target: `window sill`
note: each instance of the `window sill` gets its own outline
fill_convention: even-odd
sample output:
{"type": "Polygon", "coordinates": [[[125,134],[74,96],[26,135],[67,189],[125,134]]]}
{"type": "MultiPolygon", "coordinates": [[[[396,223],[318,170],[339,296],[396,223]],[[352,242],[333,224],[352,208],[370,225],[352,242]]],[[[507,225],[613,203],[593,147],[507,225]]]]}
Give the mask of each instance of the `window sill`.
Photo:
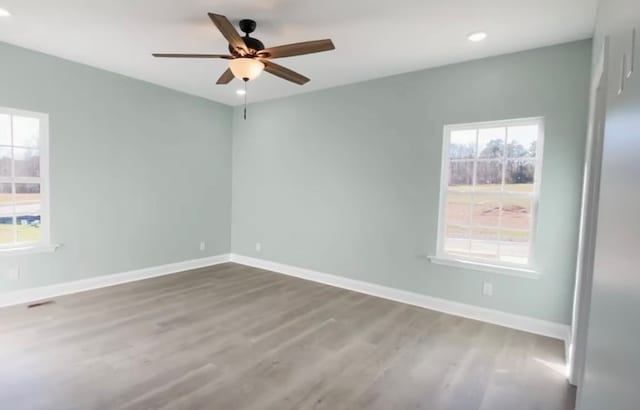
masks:
{"type": "Polygon", "coordinates": [[[431,263],[453,267],[498,274],[534,279],[538,279],[541,275],[534,270],[526,268],[509,267],[505,266],[488,264],[445,257],[430,256],[429,259],[431,263]]]}
{"type": "Polygon", "coordinates": [[[19,247],[11,248],[0,249],[0,257],[5,256],[12,256],[29,254],[42,253],[53,253],[58,249],[60,245],[56,244],[49,245],[35,245],[19,247]]]}

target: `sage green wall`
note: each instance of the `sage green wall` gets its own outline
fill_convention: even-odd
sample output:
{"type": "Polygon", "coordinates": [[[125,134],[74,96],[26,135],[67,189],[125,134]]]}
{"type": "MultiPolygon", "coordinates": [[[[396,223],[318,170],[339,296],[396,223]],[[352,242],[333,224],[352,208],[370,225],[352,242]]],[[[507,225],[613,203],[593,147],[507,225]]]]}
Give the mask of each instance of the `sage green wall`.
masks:
{"type": "Polygon", "coordinates": [[[231,173],[231,108],[220,104],[50,56],[0,43],[0,106],[48,113],[50,117],[51,173],[51,233],[53,242],[63,244],[56,253],[0,258],[0,291],[40,286],[225,253],[230,251],[231,173]],[[5,272],[14,266],[21,269],[19,281],[9,280],[5,272]],[[207,242],[206,252],[199,251],[200,240],[207,242]]]}
{"type": "Polygon", "coordinates": [[[566,44],[437,68],[250,105],[246,122],[242,120],[240,107],[234,111],[232,251],[238,253],[457,301],[566,324],[570,322],[578,230],[591,58],[591,40],[566,44]],[[432,265],[426,257],[435,253],[438,210],[443,125],[447,124],[542,116],[546,123],[543,174],[536,241],[539,280],[432,265]],[[494,297],[482,297],[481,290],[483,280],[494,282],[494,297]],[[262,243],[262,252],[256,252],[255,242],[262,243]]]}

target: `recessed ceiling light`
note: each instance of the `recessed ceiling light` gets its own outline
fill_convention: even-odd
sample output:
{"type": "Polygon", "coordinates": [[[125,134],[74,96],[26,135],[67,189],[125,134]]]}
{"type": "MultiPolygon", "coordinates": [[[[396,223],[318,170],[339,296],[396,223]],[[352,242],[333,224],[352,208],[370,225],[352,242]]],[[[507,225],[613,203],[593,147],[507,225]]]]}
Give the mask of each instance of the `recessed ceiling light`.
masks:
{"type": "Polygon", "coordinates": [[[11,13],[5,9],[0,8],[0,17],[7,17],[11,16],[11,13]]]}
{"type": "Polygon", "coordinates": [[[487,38],[487,33],[483,32],[475,32],[468,35],[468,40],[474,42],[479,42],[487,38]]]}
{"type": "Polygon", "coordinates": [[[236,92],[236,94],[240,96],[244,96],[246,93],[247,92],[243,89],[238,89],[236,92]]]}

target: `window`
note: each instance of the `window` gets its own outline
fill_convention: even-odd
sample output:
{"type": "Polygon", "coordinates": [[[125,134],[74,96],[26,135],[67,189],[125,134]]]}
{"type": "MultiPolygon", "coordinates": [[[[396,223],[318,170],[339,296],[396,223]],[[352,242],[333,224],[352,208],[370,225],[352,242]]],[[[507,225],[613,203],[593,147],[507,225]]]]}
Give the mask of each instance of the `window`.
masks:
{"type": "Polygon", "coordinates": [[[532,263],[535,226],[535,213],[539,193],[543,138],[543,119],[536,118],[482,123],[446,126],[444,132],[443,165],[441,192],[438,246],[438,258],[518,268],[528,268],[532,263]]]}
{"type": "Polygon", "coordinates": [[[48,156],[48,115],[15,110],[0,107],[0,250],[4,250],[49,244],[48,195],[48,156]]]}

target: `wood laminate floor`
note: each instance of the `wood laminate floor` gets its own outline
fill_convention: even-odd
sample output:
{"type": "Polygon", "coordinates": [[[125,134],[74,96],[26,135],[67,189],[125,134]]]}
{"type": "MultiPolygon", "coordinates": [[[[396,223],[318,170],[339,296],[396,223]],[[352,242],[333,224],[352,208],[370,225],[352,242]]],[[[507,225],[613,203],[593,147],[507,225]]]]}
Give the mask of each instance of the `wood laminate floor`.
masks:
{"type": "Polygon", "coordinates": [[[4,410],[37,409],[275,409],[387,409],[485,409],[489,410],[572,409],[575,394],[561,373],[564,346],[560,341],[393,302],[232,263],[58,298],[53,304],[31,309],[21,306],[0,309],[0,407],[4,410]]]}

